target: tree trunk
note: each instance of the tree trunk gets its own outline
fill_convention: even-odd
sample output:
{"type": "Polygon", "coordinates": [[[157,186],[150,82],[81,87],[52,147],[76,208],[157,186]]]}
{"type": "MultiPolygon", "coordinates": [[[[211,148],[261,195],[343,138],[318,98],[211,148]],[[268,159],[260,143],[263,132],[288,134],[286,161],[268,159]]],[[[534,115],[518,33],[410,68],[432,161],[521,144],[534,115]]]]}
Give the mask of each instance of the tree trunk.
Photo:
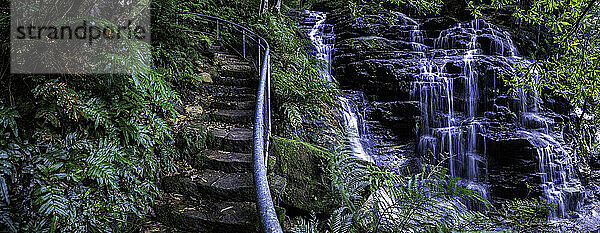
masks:
{"type": "Polygon", "coordinates": [[[300,0],[299,7],[299,8],[303,8],[304,6],[304,0],[300,0]]]}

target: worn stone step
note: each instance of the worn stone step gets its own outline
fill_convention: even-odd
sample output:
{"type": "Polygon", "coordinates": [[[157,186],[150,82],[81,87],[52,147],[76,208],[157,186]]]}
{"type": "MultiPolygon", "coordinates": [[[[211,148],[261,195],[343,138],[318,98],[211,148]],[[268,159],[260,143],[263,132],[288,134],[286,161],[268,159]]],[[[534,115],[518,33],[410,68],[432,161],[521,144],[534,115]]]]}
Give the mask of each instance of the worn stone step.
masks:
{"type": "Polygon", "coordinates": [[[222,52],[224,49],[222,45],[211,45],[210,47],[209,45],[208,51],[212,52],[213,53],[218,54],[222,53],[222,52]]]}
{"type": "Polygon", "coordinates": [[[206,85],[202,85],[202,92],[208,94],[251,94],[257,92],[257,90],[253,88],[247,87],[230,86],[226,85],[210,84],[204,84],[206,85]]]}
{"type": "MultiPolygon", "coordinates": [[[[254,181],[253,168],[249,169],[247,167],[242,169],[251,170],[248,172],[238,171],[228,172],[210,169],[196,170],[192,169],[180,174],[163,178],[161,181],[161,188],[165,193],[179,194],[205,200],[250,201],[255,201],[256,199],[254,188],[254,181]]],[[[270,190],[273,196],[277,196],[282,193],[285,188],[287,182],[285,178],[277,175],[268,175],[270,190]]]]}
{"type": "Polygon", "coordinates": [[[224,126],[220,126],[218,127],[210,127],[208,130],[208,137],[207,144],[209,148],[217,150],[245,153],[251,153],[253,149],[253,133],[252,129],[248,128],[244,128],[224,126]]]}
{"type": "Polygon", "coordinates": [[[217,200],[240,201],[255,201],[253,173],[228,173],[221,171],[207,169],[200,171],[194,171],[188,174],[182,174],[166,177],[161,181],[161,185],[164,191],[170,193],[175,193],[192,196],[199,198],[204,198],[217,200]]]}
{"type": "Polygon", "coordinates": [[[213,95],[213,101],[256,101],[256,95],[254,94],[246,94],[228,93],[217,93],[213,95]]]}
{"type": "Polygon", "coordinates": [[[204,169],[209,168],[226,172],[253,172],[253,161],[252,154],[248,153],[240,153],[223,151],[211,150],[205,150],[197,155],[194,162],[194,167],[198,169],[204,169]]]}
{"type": "Polygon", "coordinates": [[[218,64],[223,65],[225,65],[233,63],[248,66],[252,66],[253,63],[252,63],[245,59],[241,56],[239,56],[236,54],[231,54],[227,53],[227,54],[220,53],[216,53],[215,56],[215,60],[218,64]]]}
{"type": "Polygon", "coordinates": [[[253,73],[253,72],[246,71],[232,70],[221,70],[220,72],[219,70],[219,75],[224,76],[228,76],[238,78],[251,78],[255,76],[253,73]]]}
{"type": "Polygon", "coordinates": [[[252,88],[257,89],[258,85],[258,81],[257,79],[249,78],[245,78],[227,77],[221,76],[223,77],[219,77],[213,78],[214,83],[222,85],[231,86],[249,87],[252,88]]]}
{"type": "Polygon", "coordinates": [[[142,232],[147,233],[187,233],[190,231],[185,231],[172,227],[167,226],[160,222],[156,221],[150,221],[143,224],[141,233],[142,232]]]}
{"type": "Polygon", "coordinates": [[[254,63],[250,62],[244,58],[235,56],[236,57],[219,57],[218,61],[217,61],[221,67],[226,67],[235,66],[233,67],[239,66],[244,67],[244,70],[253,70],[254,66],[254,63]]]}
{"type": "Polygon", "coordinates": [[[237,110],[223,109],[219,109],[209,114],[209,119],[216,122],[233,123],[250,123],[252,120],[254,116],[254,111],[252,110],[237,110]]]}
{"type": "Polygon", "coordinates": [[[246,70],[230,69],[223,69],[219,71],[219,74],[222,76],[234,77],[239,78],[251,78],[255,76],[254,72],[250,70],[246,70]]]}
{"type": "Polygon", "coordinates": [[[229,58],[218,58],[220,59],[216,60],[216,64],[222,68],[219,70],[235,70],[247,72],[254,72],[253,64],[248,62],[244,60],[229,58]]]}
{"type": "Polygon", "coordinates": [[[258,218],[256,214],[256,203],[248,202],[207,201],[201,200],[195,200],[191,198],[175,195],[169,195],[162,201],[157,204],[155,208],[155,212],[158,220],[168,226],[191,232],[212,233],[245,233],[258,232],[258,218]]]}
{"type": "Polygon", "coordinates": [[[236,59],[243,60],[237,54],[223,51],[219,51],[215,53],[215,57],[220,58],[225,58],[236,59]]]}
{"type": "Polygon", "coordinates": [[[253,71],[253,67],[250,64],[241,62],[232,62],[230,63],[229,63],[221,65],[221,70],[236,71],[240,71],[251,72],[253,71]]]}
{"type": "Polygon", "coordinates": [[[251,110],[255,109],[256,103],[255,101],[214,101],[210,103],[210,108],[217,109],[222,109],[241,110],[251,110]]]}

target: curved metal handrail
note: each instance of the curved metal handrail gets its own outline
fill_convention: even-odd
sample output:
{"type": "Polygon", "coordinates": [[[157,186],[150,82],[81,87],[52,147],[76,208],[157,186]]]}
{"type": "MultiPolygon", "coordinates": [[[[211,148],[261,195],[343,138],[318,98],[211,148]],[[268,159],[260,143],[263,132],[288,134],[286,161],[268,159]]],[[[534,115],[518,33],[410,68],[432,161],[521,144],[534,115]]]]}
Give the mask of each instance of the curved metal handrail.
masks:
{"type": "Polygon", "coordinates": [[[212,34],[219,40],[221,40],[237,53],[245,59],[255,64],[255,68],[260,71],[260,77],[256,105],[254,128],[254,148],[253,152],[254,164],[254,171],[257,201],[257,207],[263,232],[274,233],[283,233],[273,204],[267,177],[267,165],[271,132],[270,88],[270,48],[268,42],[262,37],[245,27],[227,20],[212,16],[191,12],[182,14],[185,15],[203,19],[209,22],[214,22],[216,26],[216,33],[212,34]],[[223,30],[228,26],[241,33],[242,39],[240,48],[232,45],[228,40],[234,41],[235,38],[223,38],[223,30]],[[252,44],[252,39],[256,44],[252,44]]]}

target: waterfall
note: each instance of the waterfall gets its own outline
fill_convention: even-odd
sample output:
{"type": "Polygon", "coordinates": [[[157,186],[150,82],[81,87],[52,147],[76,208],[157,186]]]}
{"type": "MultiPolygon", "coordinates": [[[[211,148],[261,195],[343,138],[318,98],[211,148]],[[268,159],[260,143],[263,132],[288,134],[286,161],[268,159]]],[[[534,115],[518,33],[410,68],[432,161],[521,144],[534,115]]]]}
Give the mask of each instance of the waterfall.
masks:
{"type": "MultiPolygon", "coordinates": [[[[554,120],[548,117],[543,116],[540,110],[540,94],[541,90],[536,89],[530,97],[520,92],[519,97],[521,104],[521,124],[526,130],[520,132],[528,137],[536,149],[538,162],[538,167],[541,186],[545,201],[556,204],[556,208],[550,213],[551,220],[569,216],[569,211],[575,211],[580,209],[583,204],[583,188],[579,180],[575,174],[575,169],[572,165],[577,163],[576,157],[566,151],[565,147],[556,139],[562,136],[551,131],[551,127],[555,124],[554,120]]],[[[538,73],[535,69],[532,75],[535,75],[534,82],[538,82],[537,77],[538,73]]]]}
{"type": "MultiPolygon", "coordinates": [[[[441,31],[421,29],[427,19],[414,19],[398,12],[394,12],[399,20],[390,29],[397,30],[390,41],[408,43],[407,54],[395,59],[410,60],[405,64],[415,64],[416,76],[411,82],[410,95],[413,101],[417,101],[420,112],[416,137],[416,152],[431,163],[442,163],[446,165],[451,176],[463,178],[458,185],[477,191],[484,198],[489,200],[495,195],[490,190],[490,166],[487,145],[495,140],[493,136],[500,124],[509,124],[503,129],[512,129],[505,135],[530,142],[532,155],[522,154],[538,164],[535,171],[528,171],[536,180],[541,198],[557,206],[550,214],[553,219],[568,217],[570,212],[577,211],[582,205],[583,189],[575,173],[576,158],[563,143],[560,134],[555,132],[558,125],[550,114],[543,108],[541,89],[528,93],[521,92],[518,98],[503,96],[507,103],[496,105],[496,101],[502,101],[498,93],[491,93],[498,88],[506,88],[496,76],[500,71],[513,74],[515,64],[531,62],[520,56],[509,34],[498,27],[479,19],[457,24],[441,31]],[[492,120],[486,114],[503,109],[515,114],[515,120],[492,120]]],[[[318,59],[323,61],[322,78],[333,81],[330,67],[335,38],[332,25],[326,24],[327,13],[305,11],[302,28],[316,46],[318,59]]],[[[379,157],[373,158],[365,147],[364,122],[368,120],[348,96],[339,97],[341,111],[347,129],[349,143],[355,155],[369,161],[379,161],[379,157]]],[[[466,201],[470,209],[485,209],[483,205],[466,201]]]]}
{"type": "MultiPolygon", "coordinates": [[[[304,19],[302,29],[309,37],[315,47],[317,52],[316,56],[321,63],[321,77],[333,83],[334,79],[331,73],[332,55],[335,43],[335,35],[333,31],[333,25],[325,23],[327,16],[325,12],[310,11],[303,12],[304,19]]],[[[338,96],[340,107],[339,111],[345,126],[347,140],[353,155],[363,160],[373,162],[373,158],[368,154],[363,145],[365,140],[363,137],[364,127],[364,119],[363,115],[353,102],[348,93],[346,96],[338,96]]]]}
{"type": "MultiPolygon", "coordinates": [[[[419,79],[413,83],[413,97],[421,102],[421,115],[418,151],[427,158],[433,158],[435,163],[445,159],[437,156],[446,152],[450,175],[463,178],[465,187],[478,191],[482,197],[487,198],[487,189],[483,182],[486,177],[483,173],[487,170],[485,155],[479,147],[477,135],[483,128],[477,117],[478,87],[478,74],[475,68],[475,58],[479,53],[476,31],[482,26],[480,21],[474,21],[469,24],[459,26],[441,32],[439,37],[434,41],[435,48],[429,48],[423,44],[423,32],[411,33],[410,42],[422,45],[412,47],[427,48],[419,55],[419,61],[421,65],[419,79]],[[468,41],[465,47],[461,48],[463,55],[454,55],[449,51],[455,43],[451,31],[459,31],[468,35],[468,41]],[[449,63],[458,61],[463,64],[459,74],[448,72],[446,68],[449,63]],[[456,93],[456,85],[464,86],[463,93],[456,93]],[[444,54],[440,57],[435,57],[434,54],[444,54]],[[456,106],[457,102],[465,106],[456,106]],[[458,108],[464,111],[459,113],[458,108]]],[[[410,24],[412,31],[419,31],[419,23],[400,13],[410,24]]]]}
{"type": "MultiPolygon", "coordinates": [[[[484,137],[478,136],[485,133],[485,119],[478,105],[481,97],[479,86],[481,82],[477,68],[477,61],[486,56],[494,56],[510,64],[525,61],[518,54],[509,34],[482,20],[473,20],[442,31],[433,43],[433,48],[423,44],[425,32],[419,32],[420,23],[400,13],[396,13],[404,19],[408,31],[406,40],[412,43],[415,53],[421,67],[419,77],[413,84],[412,97],[421,103],[421,119],[419,127],[418,151],[426,158],[432,158],[437,162],[444,159],[438,155],[447,153],[447,162],[451,175],[463,178],[464,186],[479,192],[483,198],[487,198],[487,158],[484,137]],[[489,50],[484,54],[484,47],[480,43],[481,38],[490,39],[489,50]],[[460,70],[448,71],[450,65],[454,67],[459,66],[460,70]]],[[[530,95],[520,94],[521,110],[519,114],[523,131],[528,134],[537,152],[538,169],[543,197],[546,201],[556,204],[557,208],[551,212],[551,218],[566,217],[569,211],[576,211],[582,204],[582,188],[574,173],[574,156],[566,151],[561,143],[552,136],[550,126],[554,123],[551,119],[540,114],[540,89],[530,95]]]]}
{"type": "Polygon", "coordinates": [[[326,19],[327,15],[323,12],[309,11],[305,11],[306,19],[310,19],[306,22],[313,25],[305,29],[310,39],[315,47],[317,51],[316,57],[321,63],[321,77],[333,83],[333,77],[331,74],[331,56],[333,52],[335,41],[335,36],[333,32],[333,26],[329,24],[325,24],[326,19]]]}

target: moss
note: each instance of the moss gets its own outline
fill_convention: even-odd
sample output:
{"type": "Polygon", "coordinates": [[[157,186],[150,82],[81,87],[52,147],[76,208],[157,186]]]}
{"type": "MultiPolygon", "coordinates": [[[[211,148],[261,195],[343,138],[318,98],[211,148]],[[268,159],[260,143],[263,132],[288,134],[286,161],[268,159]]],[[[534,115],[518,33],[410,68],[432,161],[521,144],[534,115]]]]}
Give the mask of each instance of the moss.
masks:
{"type": "Polygon", "coordinates": [[[285,208],[275,207],[276,214],[277,214],[280,225],[284,226],[286,223],[285,224],[286,214],[286,210],[285,208]]]}
{"type": "Polygon", "coordinates": [[[313,211],[317,213],[325,213],[333,209],[332,203],[329,199],[331,194],[324,178],[326,176],[323,168],[330,154],[326,149],[309,143],[285,138],[273,137],[273,152],[277,157],[277,162],[275,166],[275,173],[286,178],[287,182],[286,187],[281,196],[282,203],[289,206],[309,212],[313,211]]]}
{"type": "Polygon", "coordinates": [[[204,151],[199,153],[194,157],[193,164],[192,162],[193,167],[198,168],[203,167],[206,162],[208,159],[207,154],[206,156],[206,151],[204,151]]]}

